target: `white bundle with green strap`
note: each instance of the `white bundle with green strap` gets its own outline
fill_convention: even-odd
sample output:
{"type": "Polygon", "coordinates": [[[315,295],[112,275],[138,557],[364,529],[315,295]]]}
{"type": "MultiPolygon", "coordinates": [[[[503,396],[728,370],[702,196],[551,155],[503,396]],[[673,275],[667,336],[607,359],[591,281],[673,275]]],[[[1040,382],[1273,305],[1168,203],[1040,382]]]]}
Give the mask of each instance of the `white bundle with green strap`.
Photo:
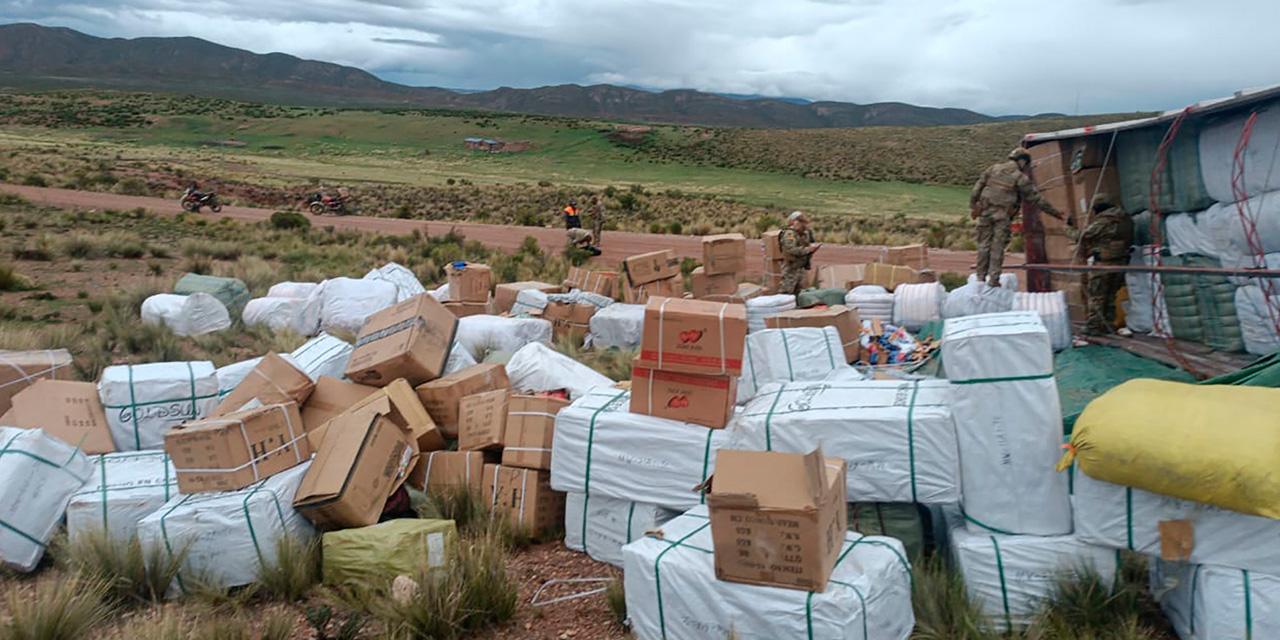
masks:
{"type": "Polygon", "coordinates": [[[566,497],[565,536],[565,546],[573,551],[585,552],[593,559],[620,567],[623,563],[622,547],[627,544],[644,536],[647,531],[672,519],[680,514],[657,505],[621,500],[598,495],[589,496],[579,493],[568,493],[566,497]]]}
{"type": "Polygon", "coordinates": [[[911,599],[911,572],[901,542],[893,538],[864,536],[849,531],[826,589],[821,593],[720,581],[716,576],[710,525],[705,507],[698,507],[662,526],[662,536],[650,535],[623,547],[626,603],[634,635],[640,640],[698,640],[733,637],[744,640],[812,639],[817,640],[904,640],[911,635],[915,622],[911,599]]]}
{"type": "Polygon", "coordinates": [[[556,415],[551,470],[551,482],[553,490],[586,494],[590,499],[599,496],[658,505],[681,511],[703,503],[703,495],[694,488],[702,484],[714,471],[716,452],[728,444],[730,431],[630,413],[630,392],[609,388],[593,388],[556,415]]]}
{"type": "Polygon", "coordinates": [[[965,528],[963,518],[949,513],[951,554],[961,570],[969,598],[978,604],[996,631],[1009,634],[1027,628],[1045,600],[1051,597],[1056,585],[1060,579],[1077,575],[1080,570],[1089,568],[1097,572],[1104,585],[1111,585],[1117,568],[1118,552],[1084,543],[1077,536],[1041,536],[974,533],[965,528]]]}
{"type": "Polygon", "coordinates": [[[219,387],[213,363],[207,361],[194,361],[110,366],[104,370],[98,383],[98,390],[117,452],[164,449],[164,432],[186,421],[202,418],[214,409],[219,401],[219,387]]]}
{"type": "Polygon", "coordinates": [[[833,370],[847,368],[843,345],[836,327],[800,327],[798,328],[766,329],[750,333],[746,339],[743,366],[738,386],[737,404],[744,404],[757,396],[769,385],[801,381],[816,381],[825,379],[833,370]]]}
{"type": "Polygon", "coordinates": [[[1187,521],[1192,529],[1192,547],[1188,560],[1193,563],[1214,565],[1280,575],[1280,546],[1273,542],[1280,539],[1280,520],[1236,512],[1206,504],[1161,495],[1094,479],[1076,469],[1072,469],[1075,534],[1084,542],[1113,549],[1130,550],[1154,556],[1162,555],[1160,522],[1178,520],[1187,521]]]}
{"type": "Polygon", "coordinates": [[[851,502],[912,502],[938,504],[957,503],[961,499],[959,459],[950,403],[950,385],[943,380],[787,383],[750,401],[733,423],[730,449],[807,453],[821,446],[825,455],[847,460],[847,499],[851,502]]]}
{"type": "Polygon", "coordinates": [[[91,472],[89,461],[77,448],[45,434],[42,430],[34,430],[0,427],[0,562],[23,572],[33,571],[43,556],[47,545],[61,522],[72,495],[85,483],[91,472]]]}
{"type": "Polygon", "coordinates": [[[113,541],[129,541],[135,533],[139,522],[179,494],[176,474],[167,453],[160,451],[145,451],[108,454],[90,457],[92,469],[88,480],[71,498],[67,511],[67,527],[69,536],[74,539],[91,532],[103,532],[113,541]]]}
{"type": "Polygon", "coordinates": [[[314,380],[324,376],[343,379],[347,365],[354,348],[350,343],[325,333],[321,333],[308,341],[289,354],[294,364],[314,380]]]}
{"type": "Polygon", "coordinates": [[[1178,636],[1183,640],[1258,640],[1280,638],[1280,576],[1212,565],[1171,562],[1156,559],[1152,561],[1150,587],[1178,636]]]}
{"type": "Polygon", "coordinates": [[[405,301],[415,296],[427,293],[426,289],[411,270],[397,263],[391,262],[381,267],[370,271],[362,278],[366,280],[383,281],[394,285],[397,290],[397,303],[405,301]]]}
{"type": "Polygon", "coordinates": [[[1060,454],[1063,435],[1060,401],[1054,376],[1053,354],[1047,330],[1036,312],[1010,312],[954,318],[945,323],[942,350],[944,367],[952,386],[951,403],[957,431],[964,504],[971,532],[1042,535],[1067,535],[1073,530],[1067,475],[1054,471],[1060,454]]]}
{"type": "Polygon", "coordinates": [[[183,570],[177,580],[178,589],[185,589],[183,580],[196,580],[214,587],[225,588],[247,585],[256,581],[261,566],[273,566],[276,561],[280,540],[287,536],[294,536],[304,543],[316,536],[311,523],[293,509],[292,504],[298,488],[310,464],[309,461],[238,491],[182,495],[175,497],[138,523],[137,533],[144,550],[158,544],[171,554],[187,553],[183,570]]]}

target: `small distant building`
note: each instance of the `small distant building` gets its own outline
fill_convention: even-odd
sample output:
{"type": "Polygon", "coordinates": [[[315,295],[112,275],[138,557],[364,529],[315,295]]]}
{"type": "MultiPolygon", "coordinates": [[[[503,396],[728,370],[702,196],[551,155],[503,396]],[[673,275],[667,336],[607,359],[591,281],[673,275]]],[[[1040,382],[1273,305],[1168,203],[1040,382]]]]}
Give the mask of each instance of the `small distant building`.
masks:
{"type": "Polygon", "coordinates": [[[530,141],[518,141],[510,142],[493,139],[481,138],[466,138],[463,142],[464,148],[471,150],[487,152],[488,153],[516,153],[530,150],[533,146],[530,141]]]}

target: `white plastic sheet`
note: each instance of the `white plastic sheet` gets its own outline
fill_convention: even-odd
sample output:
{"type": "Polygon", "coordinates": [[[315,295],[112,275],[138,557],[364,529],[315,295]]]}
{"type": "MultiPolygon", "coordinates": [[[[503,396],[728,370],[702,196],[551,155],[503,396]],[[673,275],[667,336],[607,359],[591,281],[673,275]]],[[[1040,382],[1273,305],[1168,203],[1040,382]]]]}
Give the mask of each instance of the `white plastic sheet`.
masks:
{"type": "Polygon", "coordinates": [[[394,284],[380,280],[353,279],[344,277],[324,281],[310,299],[312,304],[316,304],[320,321],[320,329],[324,331],[344,331],[357,335],[368,317],[397,303],[399,296],[399,288],[394,284]]]}
{"type": "MultiPolygon", "coordinates": [[[[1019,288],[1019,281],[1016,273],[1010,272],[1002,272],[999,281],[1001,288],[1017,291],[1019,288]]],[[[966,284],[974,284],[979,282],[976,275],[972,273],[968,275],[966,284]]]]}
{"type": "Polygon", "coordinates": [[[659,506],[615,499],[599,495],[588,496],[578,493],[567,493],[566,498],[565,535],[565,546],[573,551],[585,552],[593,559],[620,567],[623,563],[622,547],[627,544],[644,536],[647,531],[664,523],[681,514],[659,506]]]}
{"type": "Polygon", "coordinates": [[[1280,337],[1277,333],[1275,320],[1280,319],[1280,280],[1272,285],[1274,293],[1270,296],[1271,302],[1269,307],[1263,293],[1262,285],[1254,284],[1238,287],[1235,296],[1235,307],[1240,322],[1242,335],[1246,351],[1255,355],[1268,355],[1280,349],[1280,337]]]}
{"type": "Polygon", "coordinates": [[[438,301],[445,302],[450,300],[449,296],[450,288],[448,283],[441,285],[435,289],[428,291],[429,296],[430,295],[438,301]]]}
{"type": "Polygon", "coordinates": [[[522,289],[517,294],[516,299],[510,312],[512,316],[528,313],[540,312],[544,311],[549,302],[548,294],[542,291],[534,289],[522,289]]]}
{"type": "Polygon", "coordinates": [[[397,290],[396,302],[402,302],[416,296],[427,292],[415,274],[408,268],[393,262],[369,272],[364,276],[363,280],[374,280],[387,282],[395,286],[397,290]]]}
{"type": "MultiPolygon", "coordinates": [[[[1215,201],[1229,203],[1238,199],[1232,187],[1232,180],[1237,148],[1241,141],[1245,124],[1251,112],[1242,113],[1207,126],[1200,132],[1199,145],[1201,175],[1208,193],[1215,201]]],[[[1259,111],[1242,158],[1245,193],[1250,196],[1269,191],[1280,190],[1280,110],[1273,106],[1259,111]]]]}
{"type": "Polygon", "coordinates": [[[1153,560],[1151,568],[1151,589],[1181,640],[1240,640],[1280,638],[1280,576],[1209,565],[1200,565],[1153,560]]]}
{"type": "Polygon", "coordinates": [[[711,531],[704,506],[662,525],[663,537],[650,536],[624,546],[626,607],[638,640],[701,640],[734,637],[744,640],[769,640],[813,638],[827,640],[904,640],[911,635],[915,622],[911,600],[910,568],[900,540],[846,532],[842,550],[826,589],[820,593],[720,581],[716,578],[711,531]]]}
{"type": "Polygon", "coordinates": [[[984,282],[973,282],[957,288],[947,293],[943,308],[943,316],[948,319],[982,314],[1007,312],[1013,309],[1017,293],[1015,289],[1000,287],[992,287],[984,282]]]}
{"type": "Polygon", "coordinates": [[[133,537],[141,520],[155,511],[179,493],[175,471],[167,454],[162,451],[147,451],[106,454],[89,458],[92,466],[88,481],[72,496],[67,511],[67,527],[69,536],[74,539],[87,533],[104,532],[112,541],[128,541],[133,537]]]}
{"type": "Polygon", "coordinates": [[[179,588],[187,580],[196,580],[225,588],[250,584],[256,581],[260,566],[276,562],[279,540],[288,535],[295,536],[304,543],[316,535],[312,525],[292,508],[293,498],[311,462],[295,467],[237,491],[183,495],[176,497],[139,522],[137,532],[144,549],[158,545],[172,553],[188,548],[185,566],[178,580],[179,588]]]}
{"type": "Polygon", "coordinates": [[[825,456],[844,458],[847,464],[847,498],[849,502],[880,502],[957,503],[961,500],[959,463],[955,430],[951,414],[949,385],[945,380],[788,383],[749,402],[733,423],[730,449],[807,453],[821,446],[825,456]]]}
{"type": "Polygon", "coordinates": [[[928,323],[942,320],[943,301],[948,297],[943,284],[935,283],[905,284],[899,285],[894,292],[894,302],[893,323],[912,331],[917,331],[928,323]]]}
{"type": "Polygon", "coordinates": [[[206,361],[193,361],[111,366],[104,370],[98,383],[98,389],[115,446],[118,452],[163,449],[163,433],[185,421],[202,418],[214,409],[219,401],[219,387],[213,363],[206,361]]]}
{"type": "Polygon", "coordinates": [[[765,319],[796,308],[796,300],[795,296],[787,294],[761,296],[745,301],[747,311],[748,333],[766,330],[765,319]]]}
{"type": "Polygon", "coordinates": [[[1215,205],[1206,210],[1192,213],[1177,213],[1164,215],[1164,238],[1171,254],[1176,256],[1187,255],[1198,255],[1216,258],[1225,262],[1235,261],[1244,253],[1238,248],[1231,247],[1231,227],[1239,228],[1240,222],[1233,204],[1229,212],[1220,205],[1215,205]]]}
{"type": "Polygon", "coordinates": [[[556,417],[551,468],[552,489],[557,490],[645,503],[681,510],[701,504],[702,496],[694,489],[714,471],[716,452],[729,442],[729,432],[629,412],[630,393],[622,390],[603,388],[593,390],[559,412],[556,417]]]}
{"type": "Polygon", "coordinates": [[[319,283],[303,282],[280,282],[269,288],[266,297],[283,298],[294,298],[307,299],[319,288],[319,283]]]}
{"type": "Polygon", "coordinates": [[[964,502],[971,532],[991,531],[1048,536],[1070,534],[1072,526],[1067,476],[1053,470],[1061,454],[1063,433],[1060,402],[1054,378],[1053,355],[1046,328],[1035,312],[1013,312],[955,318],[945,324],[942,351],[946,372],[952,384],[952,406],[958,437],[964,502]]]}
{"type": "Polygon", "coordinates": [[[514,353],[505,366],[513,390],[517,392],[541,392],[568,389],[572,399],[580,398],[594,387],[611,387],[615,382],[586,366],[556,351],[545,343],[535,342],[523,347],[514,353]]]}
{"type": "Polygon", "coordinates": [[[802,381],[822,380],[832,371],[846,366],[843,348],[838,331],[833,327],[804,327],[800,328],[766,329],[747,335],[742,373],[739,379],[737,402],[743,404],[755,397],[769,384],[802,381]]]}
{"type": "Polygon", "coordinates": [[[315,334],[316,324],[313,317],[309,318],[308,310],[312,308],[307,299],[301,298],[264,297],[250,300],[246,305],[242,314],[242,319],[245,325],[250,327],[262,325],[275,332],[290,330],[305,336],[315,334]]]}
{"type": "Polygon", "coordinates": [[[1013,311],[1031,311],[1037,313],[1048,331],[1052,348],[1056,351],[1061,351],[1072,347],[1072,334],[1066,292],[1061,291],[1035,293],[1017,292],[1014,297],[1013,311]]]}
{"type": "Polygon", "coordinates": [[[598,311],[590,320],[591,332],[589,338],[591,346],[598,348],[608,348],[615,347],[625,349],[638,348],[642,339],[645,305],[616,303],[598,311]]]}
{"type": "Polygon", "coordinates": [[[1027,628],[1045,600],[1051,596],[1058,580],[1075,575],[1083,568],[1093,568],[1102,579],[1104,584],[1112,584],[1117,566],[1117,552],[1083,543],[1075,536],[1048,536],[975,534],[958,525],[950,530],[952,554],[963,575],[966,589],[971,600],[978,602],[995,631],[1011,633],[1027,628]]]}
{"type": "Polygon", "coordinates": [[[881,286],[875,285],[861,285],[851,290],[845,297],[845,306],[858,309],[860,319],[867,320],[879,320],[883,322],[892,322],[894,315],[894,295],[881,286]]]}
{"type": "Polygon", "coordinates": [[[538,342],[550,343],[552,339],[552,324],[548,320],[532,318],[507,318],[491,315],[476,315],[460,318],[455,339],[476,361],[483,360],[489,352],[497,351],[516,352],[528,344],[538,342]]]}
{"type": "Polygon", "coordinates": [[[89,461],[77,448],[45,434],[42,430],[34,430],[0,427],[0,562],[25,573],[35,569],[56,529],[61,522],[71,496],[86,482],[91,470],[89,461]]]}
{"type": "MultiPolygon", "coordinates": [[[[1166,302],[1162,296],[1157,298],[1154,294],[1156,283],[1160,282],[1159,274],[1136,272],[1125,273],[1125,278],[1129,299],[1124,305],[1126,316],[1126,326],[1133,332],[1146,334],[1155,332],[1157,316],[1159,318],[1163,336],[1167,336],[1171,329],[1166,302]]],[[[1130,261],[1130,265],[1154,266],[1159,246],[1141,246],[1135,248],[1130,261]]]]}
{"type": "Polygon", "coordinates": [[[441,377],[447,376],[479,363],[474,359],[469,352],[455,341],[452,345],[446,365],[441,377]]]}
{"type": "Polygon", "coordinates": [[[231,325],[230,315],[225,305],[211,295],[204,293],[195,293],[188,295],[166,294],[157,294],[149,297],[142,303],[140,312],[143,321],[148,324],[166,326],[175,334],[181,336],[196,336],[228,329],[231,325]]]}
{"type": "Polygon", "coordinates": [[[340,379],[344,378],[347,365],[354,348],[351,344],[328,334],[323,333],[308,341],[289,354],[292,362],[314,380],[326,376],[340,379]]]}

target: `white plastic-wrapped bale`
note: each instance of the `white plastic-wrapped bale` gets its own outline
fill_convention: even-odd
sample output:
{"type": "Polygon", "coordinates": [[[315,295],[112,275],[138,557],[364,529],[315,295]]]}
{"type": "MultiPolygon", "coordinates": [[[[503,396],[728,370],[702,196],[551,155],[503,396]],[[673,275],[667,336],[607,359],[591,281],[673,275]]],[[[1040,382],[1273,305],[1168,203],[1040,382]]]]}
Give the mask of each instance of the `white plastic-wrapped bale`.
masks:
{"type": "Polygon", "coordinates": [[[1280,189],[1280,121],[1280,110],[1273,106],[1252,112],[1242,112],[1238,115],[1220,120],[1202,128],[1199,138],[1200,170],[1207,192],[1215,201],[1231,204],[1239,199],[1233,186],[1234,170],[1238,159],[1243,162],[1242,187],[1248,196],[1280,189]],[[1258,113],[1245,147],[1239,149],[1246,122],[1252,113],[1258,113]]]}
{"type": "Polygon", "coordinates": [[[589,291],[585,291],[580,289],[574,289],[567,293],[557,293],[547,294],[547,298],[548,302],[559,302],[569,304],[588,304],[595,307],[600,310],[612,305],[614,301],[612,298],[589,291]]]}
{"type": "Polygon", "coordinates": [[[730,433],[725,429],[714,429],[629,412],[630,392],[607,388],[593,390],[559,412],[555,422],[551,468],[551,487],[558,491],[581,493],[590,497],[603,496],[683,510],[700,504],[704,499],[695,488],[714,472],[716,452],[728,444],[730,433]]]}
{"type": "MultiPolygon", "coordinates": [[[[1019,280],[1016,273],[1010,272],[1002,272],[999,278],[999,282],[1002,288],[1015,291],[1019,290],[1019,280]]],[[[980,282],[976,274],[970,273],[965,284],[974,284],[980,282]]]]}
{"type": "Polygon", "coordinates": [[[172,554],[181,549],[188,549],[183,570],[177,581],[181,589],[184,575],[221,589],[246,585],[256,582],[261,566],[275,564],[280,540],[291,535],[305,543],[316,535],[312,525],[291,506],[303,476],[310,465],[309,461],[238,491],[182,495],[175,497],[139,522],[137,532],[144,550],[158,546],[172,554]]]}
{"type": "Polygon", "coordinates": [[[314,334],[317,328],[315,317],[308,318],[308,310],[314,308],[306,298],[292,298],[266,297],[249,300],[242,314],[242,319],[246,326],[264,326],[275,332],[291,330],[301,335],[306,336],[314,334]]]}
{"type": "Polygon", "coordinates": [[[470,353],[456,342],[454,342],[451,347],[448,359],[444,370],[441,377],[447,376],[477,364],[477,360],[472,357],[470,353]]]}
{"type": "Polygon", "coordinates": [[[955,562],[960,568],[969,598],[977,603],[997,631],[1011,634],[1027,628],[1045,601],[1051,597],[1059,579],[1077,575],[1083,568],[1095,571],[1105,585],[1112,584],[1117,566],[1118,552],[1084,543],[1074,536],[1048,536],[981,534],[972,533],[957,523],[950,531],[950,545],[955,562]]]}
{"type": "Polygon", "coordinates": [[[489,352],[498,351],[516,352],[528,344],[538,342],[550,343],[552,339],[552,326],[550,321],[536,318],[507,318],[491,315],[475,315],[461,318],[459,321],[455,340],[477,361],[482,360],[489,352]]]}
{"type": "Polygon", "coordinates": [[[523,347],[513,354],[505,366],[512,389],[518,393],[534,393],[568,389],[572,399],[583,397],[592,387],[611,387],[615,382],[596,371],[556,351],[543,342],[534,342],[523,347]]]}
{"type": "Polygon", "coordinates": [[[1280,638],[1280,576],[1211,565],[1170,562],[1154,559],[1151,566],[1151,591],[1158,596],[1161,607],[1181,640],[1240,640],[1280,638]]]}
{"type": "Polygon", "coordinates": [[[535,289],[524,289],[517,293],[516,299],[510,312],[512,316],[529,313],[541,313],[549,303],[549,298],[546,292],[535,289]]]}
{"type": "Polygon", "coordinates": [[[1256,355],[1268,355],[1280,349],[1280,335],[1277,331],[1277,323],[1280,319],[1280,282],[1270,284],[1254,284],[1238,287],[1235,296],[1235,306],[1240,322],[1243,341],[1247,352],[1256,355]],[[1273,294],[1264,297],[1263,287],[1271,287],[1273,294]]]}
{"type": "Polygon", "coordinates": [[[193,361],[110,366],[104,370],[98,383],[98,390],[115,446],[118,452],[162,449],[164,432],[184,422],[205,417],[219,403],[219,386],[214,365],[207,361],[193,361]]]}
{"type": "Polygon", "coordinates": [[[742,373],[739,379],[737,402],[743,404],[755,397],[768,385],[790,382],[823,380],[832,370],[847,368],[843,347],[838,331],[835,327],[800,327],[800,328],[766,329],[747,335],[742,373]]]}
{"type": "Polygon", "coordinates": [[[1233,204],[1229,212],[1220,205],[1215,205],[1201,212],[1166,214],[1162,216],[1163,234],[1170,252],[1173,256],[1190,255],[1198,255],[1216,258],[1224,262],[1233,261],[1243,254],[1240,248],[1233,248],[1231,242],[1232,233],[1231,228],[1241,226],[1233,204]]]}
{"type": "Polygon", "coordinates": [[[565,546],[572,550],[586,553],[593,559],[620,567],[623,563],[622,547],[644,536],[646,532],[669,521],[680,513],[655,505],[622,500],[596,495],[589,497],[580,493],[568,493],[566,497],[565,546]]]}
{"type": "Polygon", "coordinates": [[[165,294],[152,295],[143,301],[140,312],[142,320],[147,324],[166,326],[177,336],[196,336],[228,329],[231,325],[230,315],[225,305],[211,295],[204,293],[194,293],[189,295],[165,294]]]}
{"type": "Polygon", "coordinates": [[[450,292],[450,287],[448,283],[441,285],[435,289],[428,291],[429,296],[430,295],[438,301],[445,302],[450,300],[449,294],[450,292]]]}
{"type": "Polygon", "coordinates": [[[362,279],[366,280],[373,280],[386,282],[395,286],[397,290],[396,302],[398,303],[428,292],[410,269],[393,262],[368,272],[362,279]]]}
{"type": "Polygon", "coordinates": [[[344,378],[347,365],[354,348],[350,343],[328,334],[323,333],[311,339],[289,354],[294,364],[314,380],[326,376],[340,379],[344,378]]]}
{"type": "Polygon", "coordinates": [[[969,516],[969,528],[976,533],[991,531],[1048,536],[1069,534],[1073,528],[1067,475],[1053,470],[1060,456],[1063,433],[1060,401],[1054,377],[1053,353],[1046,328],[1035,312],[1013,312],[963,317],[945,323],[942,351],[947,375],[952,384],[952,408],[958,436],[964,506],[969,516]]]}
{"type": "Polygon", "coordinates": [[[783,294],[779,295],[760,296],[746,301],[745,305],[747,310],[748,328],[748,333],[766,330],[765,319],[796,308],[796,299],[794,295],[783,294]]]}
{"type": "Polygon", "coordinates": [[[893,323],[911,331],[917,331],[929,323],[942,320],[943,303],[947,296],[946,289],[941,283],[905,284],[899,285],[894,292],[894,300],[893,323]]]}
{"type": "Polygon", "coordinates": [[[112,541],[127,541],[132,539],[141,520],[157,510],[179,493],[174,468],[167,454],[162,451],[148,451],[106,454],[91,457],[92,468],[88,481],[72,496],[67,511],[67,528],[70,538],[75,539],[85,534],[103,532],[112,541]]]}
{"type": "Polygon", "coordinates": [[[1106,548],[1135,551],[1157,557],[1162,553],[1159,523],[1166,521],[1187,521],[1192,529],[1192,545],[1188,559],[1192,563],[1217,565],[1280,575],[1280,548],[1271,542],[1280,538],[1280,520],[1244,514],[1212,506],[1103,482],[1073,469],[1073,493],[1075,534],[1081,541],[1106,548]]]}
{"type": "Polygon", "coordinates": [[[638,348],[643,335],[644,313],[645,305],[616,303],[593,314],[590,323],[590,344],[597,348],[608,348],[615,347],[625,349],[638,348]]]}
{"type": "Polygon", "coordinates": [[[847,497],[850,502],[911,502],[941,504],[957,503],[961,500],[960,477],[956,438],[949,401],[949,384],[944,380],[878,381],[795,383],[780,386],[776,391],[758,396],[744,408],[733,423],[730,449],[807,453],[821,446],[825,456],[844,458],[847,463],[847,497]]]}
{"type": "Polygon", "coordinates": [[[879,320],[883,322],[892,322],[894,315],[894,294],[889,292],[883,287],[876,285],[861,285],[851,290],[845,297],[845,306],[858,309],[860,319],[866,320],[879,320]]]}
{"type": "Polygon", "coordinates": [[[389,281],[356,279],[342,277],[324,281],[313,295],[313,301],[318,301],[318,310],[321,330],[326,331],[342,330],[353,334],[358,334],[368,317],[397,303],[400,289],[389,281]]]}
{"type": "Polygon", "coordinates": [[[734,637],[744,640],[770,640],[798,638],[820,638],[824,640],[904,640],[911,635],[915,622],[911,598],[911,570],[900,540],[847,533],[827,588],[819,593],[722,581],[716,578],[712,539],[706,507],[698,507],[662,526],[662,536],[649,535],[624,547],[624,574],[627,609],[634,633],[639,640],[699,640],[734,637]]]}
{"type": "Polygon", "coordinates": [[[321,286],[317,283],[305,282],[280,282],[270,287],[265,297],[284,298],[294,298],[307,299],[321,286]]]}
{"type": "Polygon", "coordinates": [[[957,288],[947,293],[943,308],[943,316],[948,319],[991,313],[1001,313],[1013,310],[1015,302],[1016,290],[1003,287],[992,287],[984,282],[974,282],[957,288]]]}
{"type": "MultiPolygon", "coordinates": [[[[1129,272],[1124,275],[1129,299],[1124,305],[1127,328],[1136,333],[1148,334],[1157,330],[1157,317],[1163,336],[1167,336],[1171,326],[1169,319],[1167,306],[1163,296],[1155,297],[1155,287],[1160,281],[1159,273],[1129,272]]],[[[1155,264],[1156,257],[1161,248],[1153,245],[1143,245],[1135,248],[1130,261],[1131,266],[1151,266],[1155,264]]]]}
{"type": "Polygon", "coordinates": [[[1061,351],[1072,347],[1072,334],[1066,292],[1061,291],[1034,293],[1019,292],[1014,295],[1013,311],[1031,311],[1037,313],[1048,331],[1052,348],[1056,351],[1061,351]]]}
{"type": "Polygon", "coordinates": [[[0,501],[0,562],[23,572],[30,572],[38,565],[52,536],[62,520],[71,497],[85,483],[91,472],[89,460],[75,447],[45,434],[42,430],[34,430],[0,427],[0,501]]]}

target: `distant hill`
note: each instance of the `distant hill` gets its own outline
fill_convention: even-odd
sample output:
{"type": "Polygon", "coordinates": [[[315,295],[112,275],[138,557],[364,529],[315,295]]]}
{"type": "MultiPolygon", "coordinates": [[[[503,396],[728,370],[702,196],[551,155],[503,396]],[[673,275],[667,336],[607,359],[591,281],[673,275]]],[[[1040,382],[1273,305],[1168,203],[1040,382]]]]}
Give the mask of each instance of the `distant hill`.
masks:
{"type": "Polygon", "coordinates": [[[869,104],[721,95],[691,90],[652,91],[608,85],[564,85],[525,89],[504,88],[475,92],[406,86],[382,80],[366,71],[336,64],[306,60],[282,53],[258,54],[190,37],[119,39],[98,38],[74,30],[29,24],[0,25],[0,86],[28,88],[88,87],[178,92],[257,101],[316,106],[412,107],[494,110],[542,115],[738,127],[814,128],[845,127],[967,125],[1005,120],[962,109],[933,108],[893,102],[869,104]]]}

